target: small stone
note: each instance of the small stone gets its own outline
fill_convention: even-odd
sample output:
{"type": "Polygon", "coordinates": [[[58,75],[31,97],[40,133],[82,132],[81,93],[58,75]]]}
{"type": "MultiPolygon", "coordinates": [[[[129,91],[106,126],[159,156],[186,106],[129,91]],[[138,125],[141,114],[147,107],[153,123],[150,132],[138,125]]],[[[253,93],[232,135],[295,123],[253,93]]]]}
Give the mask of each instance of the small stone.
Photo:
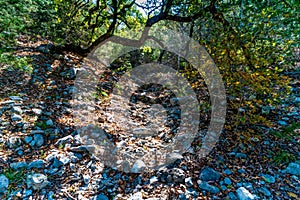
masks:
{"type": "Polygon", "coordinates": [[[249,192],[246,188],[242,187],[241,187],[239,188],[238,188],[236,192],[237,192],[237,197],[238,195],[239,200],[254,200],[255,198],[255,196],[249,192]]]}
{"type": "Polygon", "coordinates": [[[229,192],[228,196],[229,200],[237,200],[237,199],[236,195],[232,192],[229,192]]]}
{"type": "Polygon", "coordinates": [[[230,175],[232,174],[231,170],[229,169],[225,169],[223,172],[223,174],[230,175]]]}
{"type": "Polygon", "coordinates": [[[27,187],[29,188],[33,187],[31,188],[35,190],[40,190],[48,186],[49,184],[48,179],[47,181],[47,176],[46,176],[42,174],[36,173],[37,174],[28,175],[26,181],[27,187]]]}
{"type": "Polygon", "coordinates": [[[12,100],[6,100],[8,101],[1,102],[0,105],[14,104],[16,102],[12,100]]]}
{"type": "Polygon", "coordinates": [[[12,109],[13,112],[15,113],[22,114],[23,112],[21,108],[22,107],[17,106],[13,106],[12,109]]]}
{"type": "Polygon", "coordinates": [[[74,68],[69,69],[71,70],[61,72],[60,75],[62,77],[69,79],[74,79],[76,77],[76,73],[74,68]]]}
{"type": "Polygon", "coordinates": [[[43,145],[44,143],[44,139],[43,135],[39,134],[35,134],[34,137],[35,146],[39,147],[43,145]]]}
{"type": "Polygon", "coordinates": [[[139,173],[143,172],[146,168],[146,167],[145,163],[141,160],[137,160],[134,164],[132,168],[131,167],[131,172],[134,173],[139,173]]]}
{"type": "Polygon", "coordinates": [[[260,139],[256,137],[253,137],[249,139],[251,140],[249,141],[258,142],[260,141],[260,139]]]}
{"type": "Polygon", "coordinates": [[[190,195],[186,194],[187,193],[183,193],[178,196],[178,200],[188,200],[190,195]]]}
{"type": "Polygon", "coordinates": [[[20,169],[25,168],[27,167],[27,163],[25,162],[16,162],[14,163],[10,163],[10,167],[15,170],[16,170],[16,171],[20,169]]]}
{"type": "Polygon", "coordinates": [[[240,158],[244,159],[247,158],[247,155],[243,153],[236,153],[235,156],[236,158],[240,158]]]}
{"type": "Polygon", "coordinates": [[[262,174],[261,178],[262,177],[267,183],[275,183],[276,182],[275,177],[272,176],[268,174],[262,174]]]}
{"type": "Polygon", "coordinates": [[[50,119],[46,121],[46,125],[52,127],[54,124],[52,120],[50,119]]]}
{"type": "Polygon", "coordinates": [[[238,172],[242,174],[245,174],[246,172],[246,170],[242,169],[238,169],[238,172]]]}
{"type": "Polygon", "coordinates": [[[172,175],[172,180],[175,182],[184,182],[185,174],[183,170],[179,168],[173,168],[170,173],[171,177],[172,175]]]}
{"type": "Polygon", "coordinates": [[[21,146],[22,142],[20,138],[18,137],[11,137],[9,138],[8,138],[7,142],[7,146],[11,149],[17,148],[17,147],[21,146]]]}
{"type": "Polygon", "coordinates": [[[54,158],[52,166],[54,168],[58,168],[62,166],[63,166],[63,164],[59,159],[55,158],[54,158]]]}
{"type": "Polygon", "coordinates": [[[248,182],[244,182],[246,183],[242,183],[242,184],[246,189],[253,190],[253,187],[252,183],[248,182]]]}
{"type": "Polygon", "coordinates": [[[231,182],[230,178],[226,177],[225,179],[224,177],[224,184],[227,185],[231,185],[232,184],[232,180],[231,182]]]}
{"type": "Polygon", "coordinates": [[[21,97],[17,96],[10,96],[9,98],[14,101],[22,101],[23,99],[21,97]]]}
{"type": "Polygon", "coordinates": [[[178,153],[169,153],[171,154],[167,154],[166,159],[166,163],[172,163],[176,161],[176,160],[180,160],[184,157],[180,154],[178,153]]]}
{"type": "Polygon", "coordinates": [[[58,140],[55,144],[57,146],[62,145],[66,145],[64,144],[70,143],[74,140],[73,136],[69,135],[67,136],[62,138],[58,140]]]}
{"type": "Polygon", "coordinates": [[[265,187],[260,187],[262,188],[258,188],[258,191],[264,195],[268,197],[272,196],[271,195],[271,192],[265,187]]]}
{"type": "Polygon", "coordinates": [[[215,187],[216,186],[211,185],[204,181],[198,180],[198,187],[201,189],[213,194],[219,193],[220,192],[219,188],[215,187]]]}
{"type": "Polygon", "coordinates": [[[280,126],[287,126],[288,125],[286,121],[280,120],[277,122],[280,126]]]}
{"type": "Polygon", "coordinates": [[[24,153],[22,149],[18,149],[17,152],[17,153],[19,156],[23,156],[24,153]]]}
{"type": "Polygon", "coordinates": [[[70,163],[71,160],[69,160],[71,159],[66,156],[62,155],[60,155],[59,160],[61,162],[65,165],[70,163]]]}
{"type": "Polygon", "coordinates": [[[40,109],[33,108],[32,110],[35,114],[40,115],[42,114],[42,110],[40,109]]]}
{"type": "Polygon", "coordinates": [[[294,101],[296,102],[294,103],[300,103],[300,97],[296,97],[294,101]]]}
{"type": "Polygon", "coordinates": [[[9,181],[8,179],[5,175],[1,174],[0,177],[0,194],[2,194],[6,193],[7,189],[9,185],[9,181]]]}
{"type": "Polygon", "coordinates": [[[109,200],[109,199],[106,195],[102,194],[100,194],[96,196],[91,200],[109,200]]]}
{"type": "Polygon", "coordinates": [[[223,185],[221,187],[222,192],[223,191],[227,190],[227,187],[223,185]]]}
{"type": "Polygon", "coordinates": [[[291,163],[290,163],[286,169],[281,172],[285,173],[288,173],[293,175],[300,176],[300,164],[295,162],[291,163]]]}
{"type": "Polygon", "coordinates": [[[44,167],[45,161],[40,159],[35,161],[34,161],[30,163],[29,164],[27,168],[28,170],[29,168],[29,170],[33,168],[40,169],[44,167]]]}
{"type": "Polygon", "coordinates": [[[220,173],[215,171],[214,169],[207,167],[205,168],[201,171],[200,176],[199,175],[200,180],[205,181],[216,181],[220,179],[220,173]]]}
{"type": "Polygon", "coordinates": [[[21,121],[22,119],[23,118],[19,115],[14,113],[14,115],[13,113],[11,117],[12,121],[21,121]]]}
{"type": "Polygon", "coordinates": [[[48,200],[54,200],[53,195],[54,197],[54,193],[55,192],[51,191],[49,192],[48,192],[47,196],[48,200]]]}
{"type": "Polygon", "coordinates": [[[143,196],[141,192],[136,192],[138,193],[134,193],[129,199],[130,200],[139,200],[143,199],[143,196]]]}
{"type": "Polygon", "coordinates": [[[86,185],[88,185],[90,181],[90,179],[91,179],[89,175],[85,174],[83,176],[83,180],[86,185]]]}
{"type": "Polygon", "coordinates": [[[24,142],[27,144],[29,144],[33,139],[33,137],[29,136],[25,136],[24,138],[24,142]]]}
{"type": "Polygon", "coordinates": [[[31,133],[32,135],[37,134],[44,134],[45,131],[41,130],[32,130],[31,133]]]}
{"type": "Polygon", "coordinates": [[[24,189],[22,199],[23,197],[23,199],[32,195],[33,193],[33,191],[32,190],[24,189]]]}
{"type": "Polygon", "coordinates": [[[191,177],[187,177],[189,178],[185,178],[185,185],[188,187],[192,187],[193,186],[193,182],[191,177]]]}
{"type": "Polygon", "coordinates": [[[150,184],[152,184],[158,181],[158,178],[156,176],[152,176],[150,179],[150,184]]]}

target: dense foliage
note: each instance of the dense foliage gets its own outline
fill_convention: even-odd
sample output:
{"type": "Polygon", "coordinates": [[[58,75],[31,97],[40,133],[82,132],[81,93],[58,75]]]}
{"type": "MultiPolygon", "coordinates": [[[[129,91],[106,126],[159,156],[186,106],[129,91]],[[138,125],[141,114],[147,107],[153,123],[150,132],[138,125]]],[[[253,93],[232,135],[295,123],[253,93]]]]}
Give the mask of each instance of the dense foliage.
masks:
{"type": "MultiPolygon", "coordinates": [[[[228,94],[230,124],[227,128],[236,127],[245,124],[254,124],[271,125],[266,117],[261,114],[261,109],[266,106],[273,106],[280,102],[281,94],[289,92],[288,83],[289,79],[280,73],[293,67],[299,58],[295,53],[299,49],[300,33],[300,3],[295,0],[289,0],[279,1],[275,0],[261,1],[227,0],[219,1],[213,0],[198,1],[200,0],[184,1],[171,0],[161,1],[152,1],[148,0],[143,3],[139,3],[132,0],[96,0],[92,1],[68,0],[42,0],[34,1],[0,0],[0,54],[1,66],[14,65],[20,67],[26,65],[28,60],[21,58],[15,58],[13,54],[15,37],[21,34],[37,35],[51,40],[60,49],[73,51],[84,56],[103,41],[113,35],[126,36],[126,30],[139,30],[145,27],[150,27],[160,23],[187,34],[198,40],[200,44],[204,45],[218,66],[223,76],[228,94]],[[279,85],[282,89],[277,89],[279,85]]],[[[144,50],[144,54],[154,60],[159,58],[159,52],[149,49],[144,50]]]]}

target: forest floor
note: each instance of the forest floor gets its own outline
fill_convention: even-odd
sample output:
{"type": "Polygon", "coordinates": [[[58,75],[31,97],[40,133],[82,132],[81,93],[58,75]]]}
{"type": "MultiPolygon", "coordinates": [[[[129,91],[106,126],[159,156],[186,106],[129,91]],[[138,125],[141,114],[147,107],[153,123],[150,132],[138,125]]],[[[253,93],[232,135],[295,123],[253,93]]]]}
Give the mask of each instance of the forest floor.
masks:
{"type": "MultiPolygon", "coordinates": [[[[274,120],[272,127],[258,126],[257,133],[253,133],[251,137],[236,135],[225,129],[222,133],[215,147],[208,156],[201,158],[194,154],[195,149],[180,156],[175,154],[174,162],[156,169],[151,169],[150,165],[144,160],[136,161],[134,157],[130,157],[133,153],[143,155],[149,160],[153,160],[153,151],[160,151],[161,144],[173,136],[167,132],[167,128],[160,131],[158,135],[141,138],[136,138],[129,134],[122,125],[115,122],[115,118],[121,119],[124,115],[112,114],[110,108],[109,96],[103,92],[104,100],[100,100],[92,107],[86,108],[98,121],[102,131],[110,141],[118,146],[123,155],[127,155],[129,162],[115,160],[113,152],[106,152],[106,157],[119,164],[115,166],[105,166],[104,157],[93,154],[85,142],[87,136],[80,134],[88,129],[78,128],[78,120],[74,119],[73,106],[74,84],[76,77],[76,72],[88,64],[83,59],[69,52],[59,53],[51,52],[49,42],[41,39],[33,39],[23,36],[18,39],[19,48],[16,55],[22,56],[26,55],[31,57],[33,61],[33,73],[12,69],[0,69],[0,197],[8,199],[135,199],[254,199],[300,199],[300,68],[287,73],[294,80],[290,83],[292,93],[277,107],[266,108],[274,120]]],[[[143,128],[148,122],[147,116],[140,114],[150,107],[139,104],[129,105],[133,115],[143,128]]],[[[101,79],[102,86],[108,88],[113,86],[112,81],[119,78],[107,69],[101,79]]],[[[161,128],[164,114],[160,112],[161,106],[156,109],[157,113],[153,119],[161,128]]],[[[149,94],[154,92],[144,90],[149,94]]],[[[140,131],[147,132],[146,128],[140,131]]],[[[113,106],[118,107],[118,103],[113,106]]]]}

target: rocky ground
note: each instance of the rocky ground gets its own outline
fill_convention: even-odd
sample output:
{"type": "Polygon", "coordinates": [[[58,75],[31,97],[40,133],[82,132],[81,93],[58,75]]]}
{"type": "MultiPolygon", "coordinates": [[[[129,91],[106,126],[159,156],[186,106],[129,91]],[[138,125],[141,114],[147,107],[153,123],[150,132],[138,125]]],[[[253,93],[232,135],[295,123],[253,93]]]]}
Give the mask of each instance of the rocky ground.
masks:
{"type": "MultiPolygon", "coordinates": [[[[259,127],[260,133],[248,138],[236,138],[225,130],[216,146],[209,156],[200,158],[193,154],[193,150],[181,156],[173,155],[174,162],[168,165],[163,165],[154,170],[145,160],[129,159],[131,153],[146,155],[150,161],[154,151],[160,151],[160,145],[172,137],[171,126],[167,126],[154,136],[138,138],[126,133],[120,124],[115,124],[113,118],[119,117],[111,115],[107,99],[101,101],[91,110],[97,117],[103,133],[110,136],[109,140],[115,143],[123,155],[128,155],[128,163],[118,163],[123,167],[113,166],[106,166],[102,156],[93,155],[85,142],[86,138],[81,133],[83,129],[78,129],[78,125],[72,114],[72,96],[74,92],[74,81],[77,71],[86,64],[79,58],[69,53],[62,54],[49,52],[51,46],[48,41],[38,40],[29,40],[25,37],[19,37],[19,44],[22,48],[18,51],[18,55],[30,55],[34,62],[34,69],[32,74],[15,70],[0,70],[0,77],[0,191],[1,199],[93,199],[97,200],[114,199],[129,199],[133,200],[146,199],[239,199],[243,200],[254,199],[300,199],[300,114],[300,70],[288,73],[292,78],[292,93],[289,97],[284,99],[278,108],[266,107],[261,110],[265,113],[270,112],[274,114],[274,129],[279,128],[288,132],[288,137],[280,137],[280,131],[275,131],[265,127],[259,127]]],[[[146,111],[148,107],[136,104],[131,106],[132,114],[142,125],[147,125],[147,115],[140,114],[146,111]]],[[[159,123],[164,114],[158,114],[162,107],[158,106],[155,118],[159,123]]],[[[176,109],[172,109],[173,123],[178,119],[176,109]]],[[[142,129],[143,134],[148,130],[142,129]]],[[[108,75],[108,79],[114,76],[108,75]]],[[[150,98],[149,94],[144,97],[150,98]]]]}

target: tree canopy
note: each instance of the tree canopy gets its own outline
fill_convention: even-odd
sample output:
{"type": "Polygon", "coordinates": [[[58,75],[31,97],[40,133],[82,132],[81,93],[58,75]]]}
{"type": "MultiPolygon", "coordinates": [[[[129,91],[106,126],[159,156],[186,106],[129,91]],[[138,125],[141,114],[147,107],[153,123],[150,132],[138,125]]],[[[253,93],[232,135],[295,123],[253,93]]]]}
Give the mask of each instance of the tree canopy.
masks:
{"type": "MultiPolygon", "coordinates": [[[[266,119],[258,114],[258,106],[267,106],[280,102],[280,94],[289,93],[288,78],[281,76],[283,72],[294,67],[299,60],[300,25],[299,21],[300,1],[292,0],[279,1],[275,0],[251,1],[237,0],[191,0],[187,1],[167,0],[148,0],[144,1],[128,0],[85,0],[46,0],[30,1],[1,0],[0,12],[2,13],[0,31],[2,60],[6,63],[14,63],[21,66],[28,61],[24,58],[18,58],[16,62],[14,57],[8,55],[13,49],[12,44],[17,34],[29,34],[47,38],[53,42],[56,50],[69,51],[85,56],[101,43],[113,35],[126,39],[126,31],[131,30],[141,34],[139,41],[134,42],[138,47],[147,37],[147,28],[160,24],[184,33],[195,39],[206,48],[220,70],[223,76],[229,96],[234,97],[229,99],[229,104],[232,109],[245,108],[251,114],[244,117],[237,113],[237,124],[249,122],[266,124],[266,119]],[[284,87],[285,91],[274,91],[278,84],[284,87]]],[[[153,51],[148,49],[148,54],[152,54],[151,59],[160,59],[161,52],[153,51]]]]}

